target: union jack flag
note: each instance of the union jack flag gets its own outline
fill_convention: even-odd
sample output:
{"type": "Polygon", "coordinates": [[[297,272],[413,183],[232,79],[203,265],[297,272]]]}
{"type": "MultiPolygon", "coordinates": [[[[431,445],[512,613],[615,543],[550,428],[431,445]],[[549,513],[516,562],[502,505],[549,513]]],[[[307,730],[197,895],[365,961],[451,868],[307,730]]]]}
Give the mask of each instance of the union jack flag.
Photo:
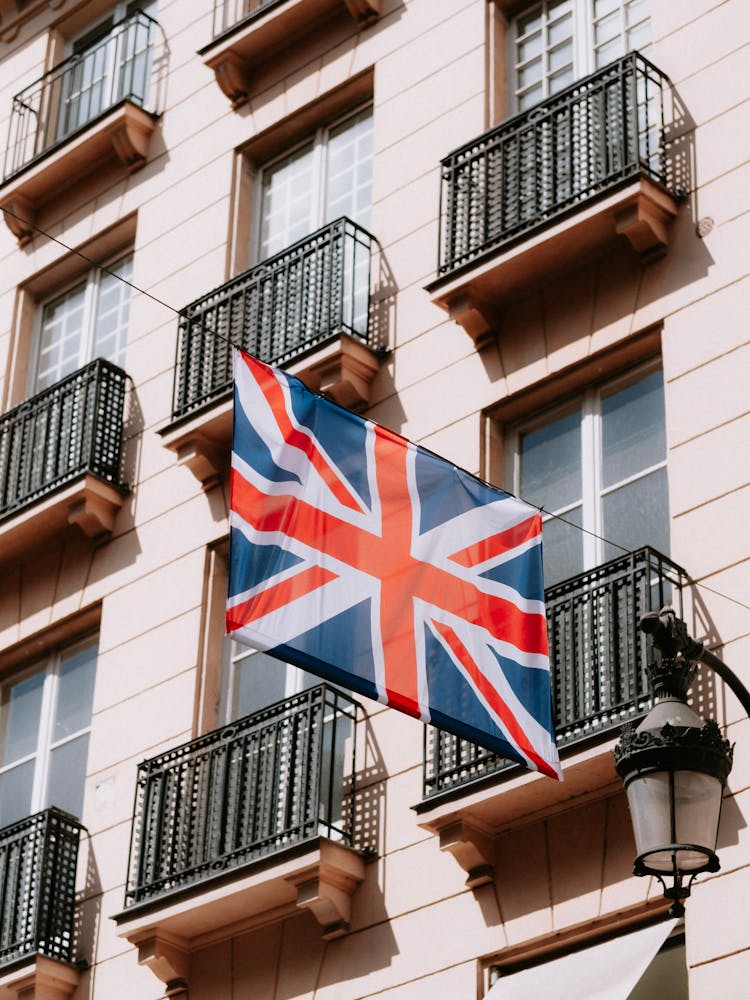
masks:
{"type": "Polygon", "coordinates": [[[551,718],[548,650],[542,578],[540,512],[390,431],[308,391],[295,377],[234,351],[234,420],[230,509],[231,540],[227,630],[234,638],[554,777],[561,777],[551,718]]]}

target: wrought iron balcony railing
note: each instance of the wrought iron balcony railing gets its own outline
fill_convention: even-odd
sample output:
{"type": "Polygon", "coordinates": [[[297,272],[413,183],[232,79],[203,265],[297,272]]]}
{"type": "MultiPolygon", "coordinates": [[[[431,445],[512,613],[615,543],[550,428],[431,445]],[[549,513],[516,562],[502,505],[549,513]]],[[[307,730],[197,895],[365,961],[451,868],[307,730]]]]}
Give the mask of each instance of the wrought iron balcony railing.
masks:
{"type": "Polygon", "coordinates": [[[667,77],[637,52],[632,52],[532,108],[513,117],[450,154],[441,162],[441,222],[438,277],[455,272],[590,201],[640,176],[649,177],[676,195],[676,186],[667,148],[670,110],[667,95],[671,86],[667,77]]]}
{"type": "Polygon", "coordinates": [[[231,343],[269,363],[282,365],[346,332],[367,343],[369,338],[370,258],[374,237],[350,220],[342,217],[252,268],[184,308],[180,313],[172,416],[176,419],[222,396],[231,389],[231,343]]]}
{"type": "Polygon", "coordinates": [[[81,826],[73,817],[55,808],[49,809],[0,830],[0,967],[5,967],[39,954],[68,963],[73,962],[75,889],[77,859],[81,826]]]}
{"type": "Polygon", "coordinates": [[[214,0],[213,9],[213,35],[214,39],[242,23],[250,22],[257,17],[266,13],[272,8],[287,2],[287,0],[214,0]]]}
{"type": "Polygon", "coordinates": [[[338,690],[321,685],[142,763],[138,774],[125,907],[132,906],[226,873],[271,854],[299,845],[320,835],[352,844],[354,780],[354,727],[358,705],[338,690]]]}
{"type": "Polygon", "coordinates": [[[0,521],[82,474],[89,473],[122,490],[121,457],[126,375],[120,368],[98,358],[0,417],[0,521]]]}
{"type": "MultiPolygon", "coordinates": [[[[651,548],[643,548],[545,590],[548,627],[553,713],[558,746],[562,749],[618,729],[622,723],[646,713],[652,702],[646,673],[646,638],[638,630],[640,615],[673,602],[682,609],[682,589],[688,578],[684,570],[651,548]]],[[[428,798],[515,765],[511,762],[475,744],[432,727],[425,727],[423,795],[428,798]]]]}
{"type": "Polygon", "coordinates": [[[80,51],[67,58],[13,98],[8,140],[5,156],[3,180],[9,179],[125,100],[144,108],[148,100],[152,63],[152,45],[156,22],[140,10],[117,23],[108,33],[80,51]]]}

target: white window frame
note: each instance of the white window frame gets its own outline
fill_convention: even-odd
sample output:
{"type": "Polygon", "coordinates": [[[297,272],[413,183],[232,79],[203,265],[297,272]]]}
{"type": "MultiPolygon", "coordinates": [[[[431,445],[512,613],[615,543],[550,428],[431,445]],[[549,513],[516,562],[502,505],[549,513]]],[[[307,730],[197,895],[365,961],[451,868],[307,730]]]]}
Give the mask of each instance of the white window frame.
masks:
{"type": "MultiPolygon", "coordinates": [[[[88,725],[61,739],[53,740],[53,729],[58,699],[60,668],[65,659],[84,649],[90,648],[95,650],[95,660],[98,653],[98,640],[92,636],[52,653],[45,660],[5,681],[0,687],[0,711],[4,706],[4,691],[40,673],[44,674],[36,747],[32,752],[5,765],[0,764],[0,776],[32,760],[35,760],[29,816],[57,803],[50,800],[48,789],[51,758],[53,750],[91,733],[91,715],[88,725]]],[[[4,738],[4,730],[0,727],[0,738],[4,738]]],[[[82,788],[85,781],[85,772],[81,777],[82,788]]]]}
{"type": "Polygon", "coordinates": [[[264,176],[265,172],[306,147],[312,146],[312,196],[313,210],[310,223],[310,233],[314,232],[326,223],[326,192],[328,159],[327,155],[330,133],[347,120],[367,110],[373,118],[373,102],[369,100],[358,106],[350,109],[324,125],[317,128],[313,134],[286,148],[280,153],[262,164],[258,171],[253,200],[253,217],[255,221],[251,228],[250,255],[251,261],[256,264],[261,262],[261,236],[263,220],[264,176]]]}
{"type": "MultiPolygon", "coordinates": [[[[572,16],[573,30],[572,36],[573,48],[573,73],[574,81],[580,79],[595,71],[597,67],[595,36],[594,0],[572,0],[573,8],[572,16]]],[[[520,89],[517,85],[517,72],[520,65],[516,62],[519,20],[537,9],[546,10],[548,0],[537,0],[517,12],[512,21],[507,36],[506,64],[509,101],[509,114],[515,114],[520,110],[519,93],[520,89]]],[[[540,101],[546,100],[550,96],[547,60],[547,49],[543,48],[545,65],[542,76],[543,90],[540,101]]],[[[623,16],[620,37],[625,36],[630,27],[626,14],[623,16]]],[[[629,0],[618,0],[620,10],[626,12],[629,0]]],[[[642,24],[645,19],[641,19],[637,24],[642,24]]]]}
{"type": "MultiPolygon", "coordinates": [[[[506,482],[511,483],[510,491],[521,497],[521,453],[520,444],[522,435],[548,425],[570,413],[581,411],[581,457],[583,569],[587,571],[605,562],[604,548],[608,539],[603,538],[602,500],[605,496],[630,483],[634,482],[668,466],[667,453],[662,461],[642,469],[636,474],[604,487],[602,478],[601,400],[662,369],[661,362],[648,362],[613,378],[596,384],[529,421],[510,428],[506,435],[506,482]]],[[[543,514],[543,524],[557,516],[561,517],[579,505],[575,503],[543,514]]]]}
{"type": "MultiPolygon", "coordinates": [[[[50,295],[39,301],[35,310],[34,330],[27,374],[27,396],[30,397],[43,390],[37,386],[44,318],[46,308],[85,282],[82,331],[78,351],[78,359],[73,371],[95,359],[97,303],[101,282],[108,274],[98,266],[92,266],[88,271],[50,295]]],[[[128,259],[133,263],[134,257],[132,249],[117,254],[104,265],[108,270],[113,270],[128,259]]],[[[124,364],[124,356],[112,362],[118,364],[124,364]]]]}

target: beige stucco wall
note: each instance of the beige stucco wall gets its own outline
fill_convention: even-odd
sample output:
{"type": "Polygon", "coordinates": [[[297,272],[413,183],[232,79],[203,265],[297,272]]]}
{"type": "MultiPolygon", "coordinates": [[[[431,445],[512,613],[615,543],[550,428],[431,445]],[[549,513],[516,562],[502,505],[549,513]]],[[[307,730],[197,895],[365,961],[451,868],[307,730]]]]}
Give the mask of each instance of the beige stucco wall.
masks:
{"type": "MultiPolygon", "coordinates": [[[[83,975],[76,998],[156,997],[160,986],[109,918],[122,908],[137,762],[194,736],[205,672],[219,670],[216,655],[202,656],[208,546],[226,536],[227,488],[205,491],[156,433],[169,423],[177,322],[173,311],[228,278],[248,236],[235,228],[237,150],[363,71],[373,70],[375,153],[372,229],[381,244],[384,267],[374,296],[384,301],[389,352],[373,385],[369,415],[473,471],[502,482],[502,455],[482,442],[502,437],[503,404],[523,413],[525,393],[591,358],[603,371],[622,362],[606,352],[635,344],[634,356],[651,357],[658,343],[665,371],[672,555],[695,579],[688,622],[694,635],[708,638],[750,686],[750,404],[750,257],[750,73],[750,8],[744,0],[653,1],[654,62],[670,76],[687,110],[694,185],[672,226],[668,256],[644,266],[623,239],[592,262],[572,260],[566,273],[546,278],[504,309],[496,340],[481,349],[431,301],[423,287],[434,277],[437,258],[439,159],[489,126],[502,70],[487,68],[489,14],[485,0],[382,0],[380,21],[362,31],[346,15],[256,72],[249,104],[235,112],[195,53],[210,37],[210,4],[163,0],[156,13],[166,41],[165,104],[146,166],[130,176],[117,169],[94,175],[39,210],[38,225],[72,248],[135,216],[133,283],[159,300],[133,295],[126,369],[132,380],[125,465],[132,488],[106,545],[71,533],[4,571],[0,594],[0,650],[19,648],[29,663],[52,626],[100,605],[100,647],[83,819],[86,828],[80,886],[91,971],[83,975]],[[709,216],[714,224],[702,239],[695,225],[709,216]]],[[[476,997],[480,960],[557,933],[592,931],[654,905],[659,892],[629,874],[633,848],[623,797],[618,793],[538,819],[517,818],[495,841],[495,884],[468,890],[463,869],[418,822],[412,807],[421,799],[422,726],[371,704],[360,735],[359,782],[369,812],[360,845],[378,852],[354,898],[351,934],[326,944],[310,914],[293,915],[202,946],[192,955],[191,998],[217,1000],[234,996],[348,998],[380,995],[393,1000],[476,997]]],[[[737,753],[719,842],[723,872],[696,885],[685,922],[692,998],[743,998],[750,969],[750,932],[740,910],[750,872],[750,727],[731,694],[713,696],[737,753]]],[[[69,252],[41,234],[21,250],[3,226],[0,242],[0,399],[16,403],[23,376],[16,363],[30,334],[18,320],[19,287],[45,288],[45,274],[69,252]]],[[[12,40],[0,42],[0,135],[6,135],[12,95],[43,72],[48,30],[78,6],[65,0],[39,7],[12,40]]],[[[14,4],[2,2],[0,28],[13,16],[14,4]]]]}

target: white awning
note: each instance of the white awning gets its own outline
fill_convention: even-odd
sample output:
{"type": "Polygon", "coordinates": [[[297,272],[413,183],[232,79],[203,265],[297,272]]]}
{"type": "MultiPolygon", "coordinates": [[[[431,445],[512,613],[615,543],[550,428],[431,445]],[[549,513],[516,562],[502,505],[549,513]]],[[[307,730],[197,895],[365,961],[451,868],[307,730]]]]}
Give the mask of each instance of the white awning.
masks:
{"type": "Polygon", "coordinates": [[[484,1000],[526,1000],[537,997],[548,997],[557,1000],[626,1000],[676,924],[676,920],[668,920],[606,941],[501,978],[491,987],[484,1000]]]}

